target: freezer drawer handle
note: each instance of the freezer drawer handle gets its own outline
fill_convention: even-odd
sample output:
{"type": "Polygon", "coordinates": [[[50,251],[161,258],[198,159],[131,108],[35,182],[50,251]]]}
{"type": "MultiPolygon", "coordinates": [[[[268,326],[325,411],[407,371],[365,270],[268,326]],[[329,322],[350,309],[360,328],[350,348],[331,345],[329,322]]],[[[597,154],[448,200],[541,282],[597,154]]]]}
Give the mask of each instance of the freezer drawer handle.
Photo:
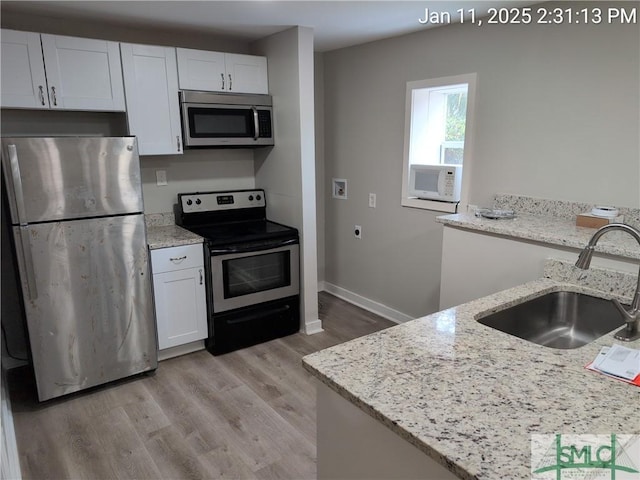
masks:
{"type": "Polygon", "coordinates": [[[27,224],[26,216],[24,198],[22,186],[21,175],[16,145],[11,144],[7,146],[11,171],[13,195],[15,201],[18,224],[23,225],[27,224]]]}
{"type": "Polygon", "coordinates": [[[22,249],[23,262],[25,267],[27,286],[30,301],[36,300],[38,296],[35,279],[35,274],[31,249],[29,235],[29,226],[20,226],[20,237],[22,249]]]}
{"type": "Polygon", "coordinates": [[[188,257],[185,254],[184,256],[178,257],[174,257],[170,258],[170,262],[171,261],[175,263],[180,263],[188,257]]]}

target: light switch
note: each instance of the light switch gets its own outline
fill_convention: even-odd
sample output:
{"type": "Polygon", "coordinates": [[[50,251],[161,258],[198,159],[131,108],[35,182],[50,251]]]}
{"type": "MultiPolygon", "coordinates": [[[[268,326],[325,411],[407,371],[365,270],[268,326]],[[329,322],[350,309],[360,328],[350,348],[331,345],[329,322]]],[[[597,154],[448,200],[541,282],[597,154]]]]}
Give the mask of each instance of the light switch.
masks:
{"type": "Polygon", "coordinates": [[[165,186],[169,183],[167,183],[167,178],[166,171],[164,170],[156,170],[156,175],[157,185],[160,186],[165,186]]]}

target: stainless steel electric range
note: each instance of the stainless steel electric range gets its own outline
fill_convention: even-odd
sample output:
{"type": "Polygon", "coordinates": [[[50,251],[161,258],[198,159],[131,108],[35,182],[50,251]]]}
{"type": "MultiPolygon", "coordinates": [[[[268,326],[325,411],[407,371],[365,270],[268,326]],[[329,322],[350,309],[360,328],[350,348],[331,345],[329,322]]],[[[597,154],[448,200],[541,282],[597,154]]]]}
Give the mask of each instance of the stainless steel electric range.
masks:
{"type": "Polygon", "coordinates": [[[208,311],[209,332],[206,347],[214,356],[297,332],[299,328],[299,238],[297,229],[271,221],[266,219],[266,202],[264,189],[186,193],[178,194],[175,223],[205,238],[205,264],[207,273],[208,311]]]}

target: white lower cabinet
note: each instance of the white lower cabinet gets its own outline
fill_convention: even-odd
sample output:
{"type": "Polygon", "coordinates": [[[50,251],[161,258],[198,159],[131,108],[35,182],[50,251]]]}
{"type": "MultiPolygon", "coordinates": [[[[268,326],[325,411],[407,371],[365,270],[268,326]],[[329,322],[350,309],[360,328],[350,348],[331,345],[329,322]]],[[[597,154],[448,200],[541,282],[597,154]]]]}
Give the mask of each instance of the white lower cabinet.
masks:
{"type": "Polygon", "coordinates": [[[155,309],[157,322],[159,350],[171,348],[207,338],[207,325],[205,276],[202,244],[163,248],[151,251],[151,263],[152,267],[155,309]]]}

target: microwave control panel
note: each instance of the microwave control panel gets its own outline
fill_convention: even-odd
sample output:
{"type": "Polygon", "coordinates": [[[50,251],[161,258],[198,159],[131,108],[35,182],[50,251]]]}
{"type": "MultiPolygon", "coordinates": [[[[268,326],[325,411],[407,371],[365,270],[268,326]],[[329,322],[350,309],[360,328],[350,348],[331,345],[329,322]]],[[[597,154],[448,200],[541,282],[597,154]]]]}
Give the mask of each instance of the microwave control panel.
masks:
{"type": "Polygon", "coordinates": [[[258,109],[258,126],[259,130],[258,135],[261,138],[272,138],[272,131],[271,124],[272,126],[271,117],[271,110],[262,110],[258,109]]]}
{"type": "Polygon", "coordinates": [[[444,196],[449,197],[453,197],[454,193],[455,183],[455,172],[451,170],[446,170],[443,176],[443,192],[444,196]]]}

